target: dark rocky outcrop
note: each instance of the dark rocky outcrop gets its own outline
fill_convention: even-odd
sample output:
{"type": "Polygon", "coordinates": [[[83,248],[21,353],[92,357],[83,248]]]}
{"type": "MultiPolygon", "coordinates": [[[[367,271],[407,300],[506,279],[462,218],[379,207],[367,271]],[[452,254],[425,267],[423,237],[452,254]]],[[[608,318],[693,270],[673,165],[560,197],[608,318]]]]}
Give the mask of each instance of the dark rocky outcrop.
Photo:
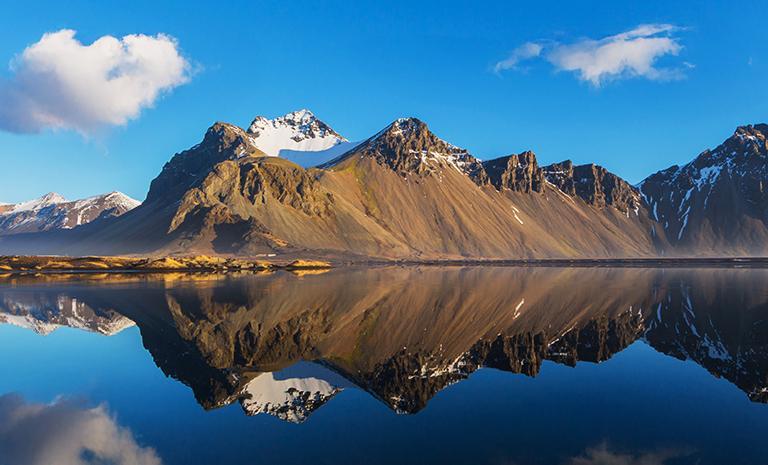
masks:
{"type": "Polygon", "coordinates": [[[589,164],[574,166],[570,159],[562,162],[550,165],[543,168],[545,178],[548,182],[568,195],[577,196],[592,206],[599,208],[610,206],[624,213],[631,211],[637,212],[641,205],[640,196],[636,189],[621,178],[599,165],[589,164]]]}
{"type": "Polygon", "coordinates": [[[534,153],[529,151],[519,154],[515,154],[483,162],[483,166],[487,175],[488,181],[498,189],[508,189],[514,191],[527,193],[543,191],[545,182],[544,172],[539,167],[534,153]]]}
{"type": "Polygon", "coordinates": [[[623,212],[637,209],[640,205],[640,198],[635,188],[619,177],[598,165],[590,164],[588,165],[581,165],[574,168],[574,182],[577,195],[589,203],[600,208],[609,205],[623,212]]]}

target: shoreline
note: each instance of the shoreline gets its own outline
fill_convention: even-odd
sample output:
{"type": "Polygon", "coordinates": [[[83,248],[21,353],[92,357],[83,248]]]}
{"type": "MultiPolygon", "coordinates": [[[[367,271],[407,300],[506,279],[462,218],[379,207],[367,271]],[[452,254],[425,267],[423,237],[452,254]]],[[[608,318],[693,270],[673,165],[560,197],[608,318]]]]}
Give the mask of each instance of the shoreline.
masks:
{"type": "Polygon", "coordinates": [[[399,266],[464,267],[484,266],[505,267],[643,268],[768,268],[768,257],[687,257],[567,259],[442,259],[420,260],[345,260],[325,261],[313,259],[297,259],[287,262],[204,256],[151,258],[117,257],[1,256],[0,261],[0,274],[39,273],[129,273],[133,274],[162,273],[172,273],[259,272],[281,270],[329,270],[334,268],[399,266]]]}
{"type": "Polygon", "coordinates": [[[431,260],[415,261],[411,260],[391,261],[368,261],[367,264],[374,265],[380,264],[414,266],[483,266],[536,267],[635,267],[662,268],[709,267],[743,267],[768,268],[768,257],[722,257],[718,258],[610,258],[588,259],[500,259],[478,260],[431,260]]]}

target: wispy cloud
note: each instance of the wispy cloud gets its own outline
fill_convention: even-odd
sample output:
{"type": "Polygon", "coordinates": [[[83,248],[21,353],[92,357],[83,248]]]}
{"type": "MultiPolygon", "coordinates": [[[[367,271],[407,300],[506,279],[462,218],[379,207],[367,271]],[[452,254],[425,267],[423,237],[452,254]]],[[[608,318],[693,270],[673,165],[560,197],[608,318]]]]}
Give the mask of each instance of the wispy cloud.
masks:
{"type": "Polygon", "coordinates": [[[621,453],[610,450],[606,443],[604,443],[596,447],[587,449],[583,455],[572,458],[567,465],[666,465],[670,461],[682,457],[689,456],[694,452],[688,448],[670,449],[666,449],[650,452],[635,454],[621,453]]]}
{"type": "Polygon", "coordinates": [[[537,57],[541,54],[543,47],[541,44],[533,42],[528,42],[514,49],[509,57],[504,60],[497,62],[494,67],[494,71],[498,73],[504,70],[515,69],[519,62],[532,58],[537,57]]]}
{"type": "Polygon", "coordinates": [[[497,63],[494,68],[497,72],[502,70],[513,69],[523,60],[541,57],[559,70],[575,73],[578,79],[585,81],[596,87],[600,87],[607,82],[626,78],[639,77],[651,80],[672,80],[684,78],[683,68],[690,68],[694,66],[687,62],[682,66],[664,67],[658,65],[658,60],[665,56],[677,56],[683,48],[677,35],[681,28],[668,24],[646,24],[618,34],[598,39],[585,38],[571,43],[562,43],[550,41],[526,43],[514,50],[509,57],[497,63]]]}
{"type": "Polygon", "coordinates": [[[56,32],[47,33],[37,42],[29,46],[11,62],[12,78],[0,82],[0,129],[20,133],[34,133],[46,128],[74,130],[86,134],[105,126],[122,125],[131,119],[138,117],[142,110],[153,105],[161,94],[187,82],[190,77],[190,64],[181,54],[175,39],[162,33],[154,36],[138,34],[121,37],[103,36],[87,46],[75,38],[75,30],[64,29],[56,32]]]}
{"type": "Polygon", "coordinates": [[[103,407],[88,408],[71,401],[60,400],[50,404],[26,403],[21,397],[14,395],[5,395],[0,397],[0,463],[23,465],[89,465],[102,464],[125,465],[162,465],[154,449],[139,446],[131,432],[119,426],[103,407]]]}

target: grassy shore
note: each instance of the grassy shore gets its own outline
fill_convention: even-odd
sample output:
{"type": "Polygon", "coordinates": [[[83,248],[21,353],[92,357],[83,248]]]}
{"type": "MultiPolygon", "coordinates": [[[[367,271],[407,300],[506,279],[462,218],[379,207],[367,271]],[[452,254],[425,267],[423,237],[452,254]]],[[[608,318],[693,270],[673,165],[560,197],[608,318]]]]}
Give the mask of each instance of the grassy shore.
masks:
{"type": "Polygon", "coordinates": [[[178,256],[145,258],[110,256],[69,257],[55,256],[0,256],[0,272],[62,272],[85,271],[120,271],[143,272],[186,271],[260,271],[283,268],[291,270],[311,270],[326,269],[332,267],[329,262],[314,260],[303,260],[299,259],[288,262],[271,262],[271,261],[198,255],[183,257],[178,256]]]}

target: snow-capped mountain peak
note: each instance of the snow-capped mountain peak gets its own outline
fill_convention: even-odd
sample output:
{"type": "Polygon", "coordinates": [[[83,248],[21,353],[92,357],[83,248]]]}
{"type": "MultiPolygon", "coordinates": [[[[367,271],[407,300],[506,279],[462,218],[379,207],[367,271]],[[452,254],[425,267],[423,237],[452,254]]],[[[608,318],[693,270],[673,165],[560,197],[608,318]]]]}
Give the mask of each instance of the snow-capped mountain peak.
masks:
{"type": "Polygon", "coordinates": [[[104,203],[114,207],[121,207],[127,211],[137,207],[141,204],[141,202],[128,196],[120,191],[114,191],[107,194],[99,195],[76,201],[75,202],[76,205],[81,206],[94,205],[98,203],[104,203]]]}
{"type": "Polygon", "coordinates": [[[50,192],[38,198],[20,203],[14,205],[10,212],[36,211],[56,204],[63,203],[67,201],[64,197],[57,193],[53,192],[50,192]]]}
{"type": "Polygon", "coordinates": [[[314,152],[323,151],[348,141],[319,119],[309,110],[303,109],[272,119],[261,116],[256,117],[248,128],[249,133],[255,146],[268,155],[273,156],[280,156],[282,150],[293,151],[309,151],[314,152]]]}

